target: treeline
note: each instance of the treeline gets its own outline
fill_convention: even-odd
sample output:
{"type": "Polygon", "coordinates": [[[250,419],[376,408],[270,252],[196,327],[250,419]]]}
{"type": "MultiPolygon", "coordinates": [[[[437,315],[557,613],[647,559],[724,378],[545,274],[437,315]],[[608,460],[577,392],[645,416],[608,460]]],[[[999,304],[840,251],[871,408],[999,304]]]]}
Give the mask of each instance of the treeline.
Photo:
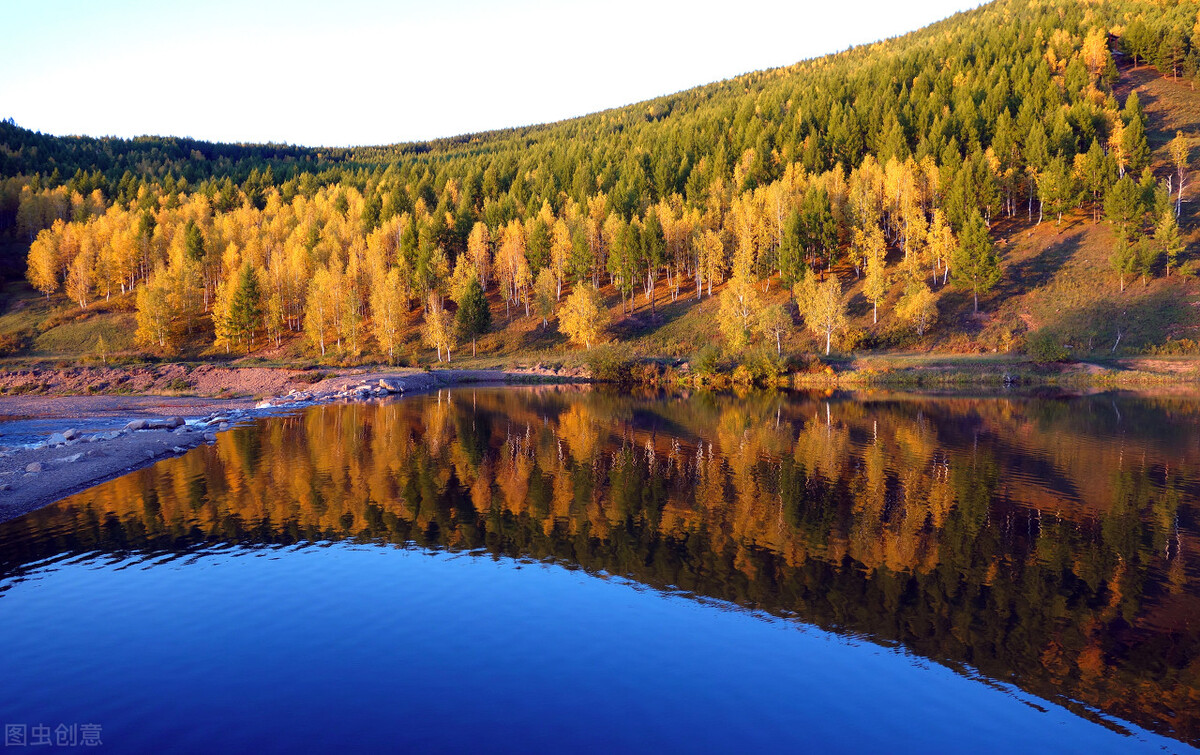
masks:
{"type": "Polygon", "coordinates": [[[1175,222],[1188,180],[1186,144],[1169,176],[1150,173],[1146,120],[1136,97],[1120,104],[1113,94],[1116,48],[1145,57],[1145,41],[1127,39],[1129,29],[1149,37],[1184,40],[1177,75],[1194,73],[1197,16],[1189,4],[1025,2],[997,2],[899,39],[562,123],[400,147],[280,153],[290,164],[248,151],[235,166],[201,177],[147,157],[149,170],[122,173],[99,159],[71,175],[10,179],[0,186],[0,211],[30,240],[29,279],[48,296],[63,291],[79,303],[136,290],[141,343],[168,352],[199,337],[225,348],[249,349],[292,331],[305,331],[314,353],[352,359],[367,351],[391,357],[418,303],[430,345],[442,353],[487,328],[490,312],[453,328],[450,312],[493,291],[509,318],[516,311],[548,321],[569,293],[571,308],[558,318],[576,341],[589,346],[603,320],[594,289],[611,283],[630,310],[640,293],[651,306],[664,287],[672,298],[709,295],[728,278],[720,320],[733,346],[758,336],[776,340],[787,322],[756,299],[775,276],[796,289],[803,320],[828,343],[845,320],[840,287],[811,280],[836,265],[868,276],[866,295],[877,308],[897,285],[905,292],[895,312],[921,334],[938,319],[933,290],[954,283],[979,296],[997,283],[1001,266],[986,229],[1000,216],[1054,217],[1081,206],[1113,219],[1125,242],[1114,256],[1115,284],[1180,254],[1175,222]]]}

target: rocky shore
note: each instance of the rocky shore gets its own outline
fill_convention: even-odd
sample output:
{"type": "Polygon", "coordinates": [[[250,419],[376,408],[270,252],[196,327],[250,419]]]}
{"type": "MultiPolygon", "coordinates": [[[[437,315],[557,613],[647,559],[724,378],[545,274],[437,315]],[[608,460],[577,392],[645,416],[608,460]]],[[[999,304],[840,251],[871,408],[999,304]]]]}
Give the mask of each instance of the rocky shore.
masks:
{"type": "MultiPolygon", "coordinates": [[[[120,416],[124,404],[129,414],[142,414],[118,427],[102,431],[87,431],[71,425],[38,442],[0,448],[0,521],[10,519],[100,483],[151,464],[160,459],[181,454],[202,445],[215,442],[218,433],[261,416],[298,411],[309,406],[327,403],[386,399],[464,383],[480,384],[530,381],[531,374],[481,370],[446,370],[442,371],[370,372],[330,378],[303,390],[293,389],[288,393],[253,404],[244,400],[209,399],[192,403],[192,407],[204,412],[174,413],[180,402],[164,400],[156,403],[149,397],[98,396],[65,398],[0,397],[0,415],[46,420],[59,416],[64,423],[85,424],[79,421],[101,415],[120,416]],[[87,412],[91,403],[95,412],[87,412]]],[[[10,423],[0,423],[0,444],[5,442],[4,427],[10,423]]],[[[536,376],[543,381],[552,376],[536,376]]]]}

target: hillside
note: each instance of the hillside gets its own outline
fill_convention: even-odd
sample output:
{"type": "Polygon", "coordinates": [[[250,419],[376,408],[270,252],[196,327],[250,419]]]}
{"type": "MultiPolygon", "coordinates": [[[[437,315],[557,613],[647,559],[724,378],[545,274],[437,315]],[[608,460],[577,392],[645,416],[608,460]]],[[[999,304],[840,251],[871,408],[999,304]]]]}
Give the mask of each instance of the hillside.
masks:
{"type": "Polygon", "coordinates": [[[832,356],[1026,354],[1038,359],[1088,359],[1197,353],[1200,329],[1192,168],[1200,157],[1200,95],[1195,92],[1200,23],[1192,3],[997,1],[902,37],[560,123],[377,148],[313,149],[283,145],[226,145],[157,137],[129,140],[47,136],[0,122],[0,256],[8,260],[0,326],[0,351],[14,359],[232,359],[247,355],[282,362],[429,364],[451,347],[456,362],[477,345],[479,363],[580,359],[581,334],[559,332],[567,313],[595,286],[608,326],[596,336],[638,356],[689,359],[717,344],[726,363],[826,351],[816,294],[835,279],[840,320],[828,328],[832,356]],[[492,323],[471,330],[458,315],[472,287],[487,301],[492,323]],[[765,326],[781,306],[782,329],[765,326]]]}

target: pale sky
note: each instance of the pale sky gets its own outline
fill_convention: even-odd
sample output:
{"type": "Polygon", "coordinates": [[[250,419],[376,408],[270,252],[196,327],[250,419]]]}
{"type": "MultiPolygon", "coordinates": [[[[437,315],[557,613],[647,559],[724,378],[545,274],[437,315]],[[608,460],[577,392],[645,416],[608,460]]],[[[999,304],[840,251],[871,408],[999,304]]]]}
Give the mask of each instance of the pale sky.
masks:
{"type": "Polygon", "coordinates": [[[623,105],[752,71],[775,67],[903,33],[979,4],[977,0],[693,0],[610,0],[584,3],[561,0],[447,0],[440,2],[365,0],[258,2],[251,0],[9,0],[3,7],[5,33],[0,44],[0,118],[11,117],[21,126],[53,134],[189,136],[204,140],[338,146],[394,143],[551,121],[623,105]]]}

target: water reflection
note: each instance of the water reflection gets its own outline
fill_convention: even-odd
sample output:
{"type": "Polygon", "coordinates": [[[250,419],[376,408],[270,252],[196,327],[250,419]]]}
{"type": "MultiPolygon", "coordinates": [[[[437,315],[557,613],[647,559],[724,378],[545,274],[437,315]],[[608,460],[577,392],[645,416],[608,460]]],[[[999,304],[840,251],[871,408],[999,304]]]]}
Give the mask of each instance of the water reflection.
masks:
{"type": "Polygon", "coordinates": [[[641,396],[557,387],[534,389],[461,389],[379,405],[326,406],[222,434],[216,445],[115,480],[0,527],[0,591],[34,563],[84,553],[142,553],[153,560],[193,553],[216,544],[281,544],[350,538],[553,560],[799,619],[827,629],[902,644],[914,652],[1062,703],[1095,721],[1112,715],[1194,744],[1200,740],[1200,525],[1197,503],[1200,498],[1200,402],[1187,399],[1005,399],[748,395],[641,396]]]}

